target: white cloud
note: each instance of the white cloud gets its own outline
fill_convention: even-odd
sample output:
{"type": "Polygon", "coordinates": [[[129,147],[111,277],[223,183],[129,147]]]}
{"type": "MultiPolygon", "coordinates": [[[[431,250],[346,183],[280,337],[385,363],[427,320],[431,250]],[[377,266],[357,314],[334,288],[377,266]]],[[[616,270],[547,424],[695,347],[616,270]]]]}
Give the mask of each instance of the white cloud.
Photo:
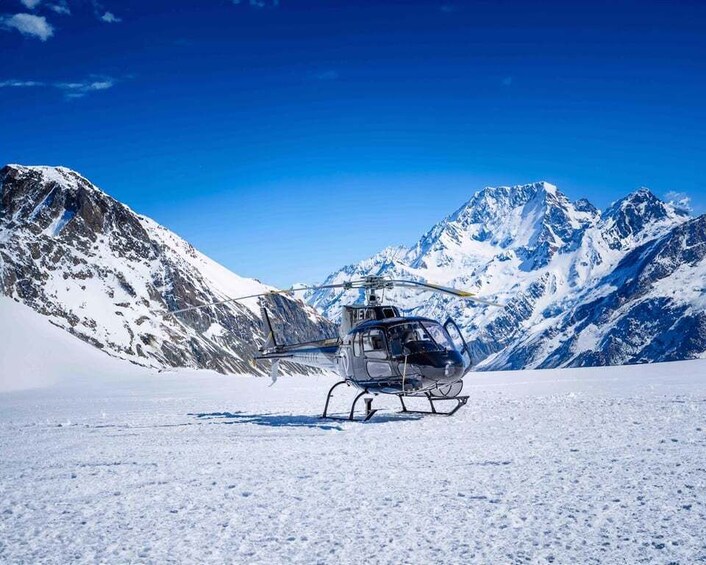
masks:
{"type": "Polygon", "coordinates": [[[232,0],[234,5],[235,4],[237,5],[246,3],[252,7],[257,8],[264,8],[269,6],[274,7],[279,7],[279,0],[247,0],[247,2],[243,0],[232,0]]]}
{"type": "Polygon", "coordinates": [[[108,11],[106,11],[100,18],[103,22],[112,23],[118,23],[122,21],[122,19],[118,17],[117,17],[112,13],[108,11]]]}
{"type": "Polygon", "coordinates": [[[22,13],[9,16],[0,16],[0,27],[7,29],[15,29],[24,35],[33,36],[44,42],[53,35],[54,31],[53,27],[46,21],[45,17],[29,14],[22,13]]]}
{"type": "Polygon", "coordinates": [[[21,0],[21,3],[27,8],[31,10],[33,10],[40,4],[42,0],[21,0]]]}
{"type": "Polygon", "coordinates": [[[90,93],[109,89],[115,85],[116,80],[112,78],[98,77],[94,77],[83,81],[67,82],[47,82],[28,80],[19,80],[15,79],[0,81],[0,88],[18,88],[41,87],[47,87],[59,89],[64,93],[65,97],[70,99],[81,98],[90,93]]]}
{"type": "Polygon", "coordinates": [[[100,80],[85,81],[66,83],[56,83],[55,86],[63,90],[67,98],[81,98],[91,92],[106,90],[110,88],[114,85],[114,79],[102,79],[100,80]]]}
{"type": "Polygon", "coordinates": [[[10,87],[14,88],[35,87],[40,86],[44,86],[44,83],[36,81],[11,80],[6,80],[4,81],[0,81],[0,88],[10,87]]]}
{"type": "Polygon", "coordinates": [[[72,14],[66,2],[63,0],[55,4],[51,4],[47,7],[58,14],[68,15],[72,14]]]}
{"type": "Polygon", "coordinates": [[[665,194],[665,199],[668,203],[672,205],[678,210],[689,213],[693,210],[691,199],[687,194],[683,192],[674,191],[670,191],[665,194]]]}

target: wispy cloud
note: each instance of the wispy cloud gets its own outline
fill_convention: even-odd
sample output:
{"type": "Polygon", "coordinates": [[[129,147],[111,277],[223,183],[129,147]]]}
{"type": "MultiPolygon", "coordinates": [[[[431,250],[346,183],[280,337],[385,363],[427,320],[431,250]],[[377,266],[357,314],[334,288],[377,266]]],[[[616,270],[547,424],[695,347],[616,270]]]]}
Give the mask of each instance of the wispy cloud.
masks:
{"type": "Polygon", "coordinates": [[[71,12],[65,0],[61,0],[61,1],[54,4],[51,4],[47,6],[49,9],[58,14],[66,15],[70,15],[71,12]]]}
{"type": "Polygon", "coordinates": [[[118,23],[122,21],[122,18],[117,16],[116,14],[107,9],[102,0],[89,0],[90,4],[92,7],[95,17],[100,21],[107,23],[118,23]]]}
{"type": "Polygon", "coordinates": [[[47,82],[27,80],[15,80],[15,79],[0,81],[0,88],[18,88],[49,87],[59,89],[67,99],[74,99],[81,98],[90,93],[110,89],[115,85],[116,80],[112,78],[100,77],[93,77],[86,80],[71,82],[47,82]]]}
{"type": "Polygon", "coordinates": [[[79,82],[61,83],[56,83],[55,86],[64,91],[66,98],[81,98],[92,92],[106,90],[114,86],[115,82],[111,79],[102,79],[104,80],[83,81],[79,82]]]}
{"type": "Polygon", "coordinates": [[[109,23],[118,23],[122,21],[122,18],[116,17],[112,12],[106,11],[100,18],[101,21],[109,23]]]}
{"type": "Polygon", "coordinates": [[[248,5],[254,8],[279,7],[279,0],[232,0],[233,4],[238,5],[248,5]]]}
{"type": "Polygon", "coordinates": [[[15,29],[24,35],[37,38],[44,42],[54,35],[54,28],[47,22],[46,17],[23,13],[19,13],[11,16],[0,16],[0,28],[8,30],[15,29]]]}
{"type": "Polygon", "coordinates": [[[665,200],[679,210],[683,211],[688,213],[693,211],[693,209],[690,196],[683,192],[674,191],[670,191],[665,194],[665,200]]]}
{"type": "Polygon", "coordinates": [[[21,88],[32,87],[45,86],[45,83],[36,81],[10,80],[6,80],[4,81],[0,81],[0,88],[12,87],[13,88],[21,88]]]}
{"type": "Polygon", "coordinates": [[[40,4],[42,0],[21,0],[21,3],[28,9],[33,10],[40,4]]]}

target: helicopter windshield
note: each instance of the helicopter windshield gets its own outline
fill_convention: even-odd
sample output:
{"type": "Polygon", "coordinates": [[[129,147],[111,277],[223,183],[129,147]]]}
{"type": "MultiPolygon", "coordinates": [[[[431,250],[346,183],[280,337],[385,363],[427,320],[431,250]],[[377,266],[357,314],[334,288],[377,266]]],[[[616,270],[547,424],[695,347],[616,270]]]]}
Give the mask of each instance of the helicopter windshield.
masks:
{"type": "Polygon", "coordinates": [[[449,335],[441,325],[435,322],[427,321],[416,321],[399,324],[388,329],[389,344],[390,352],[393,356],[400,356],[405,354],[405,349],[411,353],[415,353],[429,351],[452,351],[456,349],[449,335]]]}

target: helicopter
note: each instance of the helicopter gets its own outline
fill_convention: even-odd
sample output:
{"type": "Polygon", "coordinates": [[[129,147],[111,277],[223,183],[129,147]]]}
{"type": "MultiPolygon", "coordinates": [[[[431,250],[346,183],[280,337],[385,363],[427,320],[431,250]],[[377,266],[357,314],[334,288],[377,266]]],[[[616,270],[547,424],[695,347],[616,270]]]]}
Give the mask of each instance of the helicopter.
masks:
{"type": "Polygon", "coordinates": [[[337,372],[342,379],[329,388],[321,418],[354,420],[357,403],[365,396],[363,422],[368,420],[378,411],[372,407],[373,397],[379,394],[396,395],[400,401],[403,413],[431,414],[451,416],[467,403],[469,397],[460,395],[463,388],[463,378],[471,369],[472,361],[468,345],[455,321],[450,317],[442,324],[433,319],[419,316],[403,316],[396,306],[382,304],[385,290],[395,288],[411,288],[444,294],[491,306],[502,307],[470,292],[425,282],[370,276],[334,284],[301,287],[227,299],[218,302],[175,310],[173,314],[229,302],[258,298],[266,338],[253,362],[271,361],[270,375],[274,384],[279,374],[279,363],[284,360],[337,372]],[[281,294],[291,295],[295,291],[334,289],[363,289],[365,302],[343,306],[338,337],[284,345],[277,340],[266,306],[266,297],[281,294]],[[335,389],[344,384],[361,390],[353,400],[347,417],[329,415],[329,405],[335,389]],[[410,398],[426,398],[430,410],[410,410],[404,401],[410,398]],[[444,410],[436,405],[448,401],[455,403],[450,410],[444,410]]]}

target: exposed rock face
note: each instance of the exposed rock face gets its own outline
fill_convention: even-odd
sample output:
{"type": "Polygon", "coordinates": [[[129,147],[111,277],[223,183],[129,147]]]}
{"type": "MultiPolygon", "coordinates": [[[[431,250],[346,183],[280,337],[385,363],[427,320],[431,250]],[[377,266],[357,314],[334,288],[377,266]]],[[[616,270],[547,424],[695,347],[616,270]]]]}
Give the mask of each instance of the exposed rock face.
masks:
{"type": "MultiPolygon", "coordinates": [[[[261,372],[248,363],[263,339],[256,301],[231,303],[170,317],[166,311],[273,289],[256,280],[241,278],[204,256],[175,234],[108,196],[74,171],[59,167],[28,167],[10,165],[0,169],[0,291],[34,308],[59,326],[112,355],[150,366],[210,368],[225,373],[261,372]]],[[[283,297],[267,298],[273,319],[287,322],[289,340],[308,340],[334,333],[335,327],[302,302],[283,297]]]]}
{"type": "MultiPolygon", "coordinates": [[[[410,312],[443,320],[450,314],[458,321],[467,337],[475,363],[482,369],[504,369],[646,362],[693,358],[706,352],[703,321],[706,310],[706,273],[703,256],[704,217],[692,220],[683,212],[657,198],[648,189],[641,189],[616,202],[603,214],[585,199],[573,203],[552,185],[542,182],[519,186],[482,189],[458,210],[430,229],[414,246],[389,248],[374,257],[335,272],[326,279],[325,284],[371,275],[389,275],[395,278],[409,277],[472,290],[483,296],[491,296],[507,306],[501,310],[444,297],[400,289],[389,292],[386,298],[410,312]]],[[[357,293],[327,290],[309,294],[306,299],[326,316],[337,320],[341,305],[359,299],[357,293]]]]}

